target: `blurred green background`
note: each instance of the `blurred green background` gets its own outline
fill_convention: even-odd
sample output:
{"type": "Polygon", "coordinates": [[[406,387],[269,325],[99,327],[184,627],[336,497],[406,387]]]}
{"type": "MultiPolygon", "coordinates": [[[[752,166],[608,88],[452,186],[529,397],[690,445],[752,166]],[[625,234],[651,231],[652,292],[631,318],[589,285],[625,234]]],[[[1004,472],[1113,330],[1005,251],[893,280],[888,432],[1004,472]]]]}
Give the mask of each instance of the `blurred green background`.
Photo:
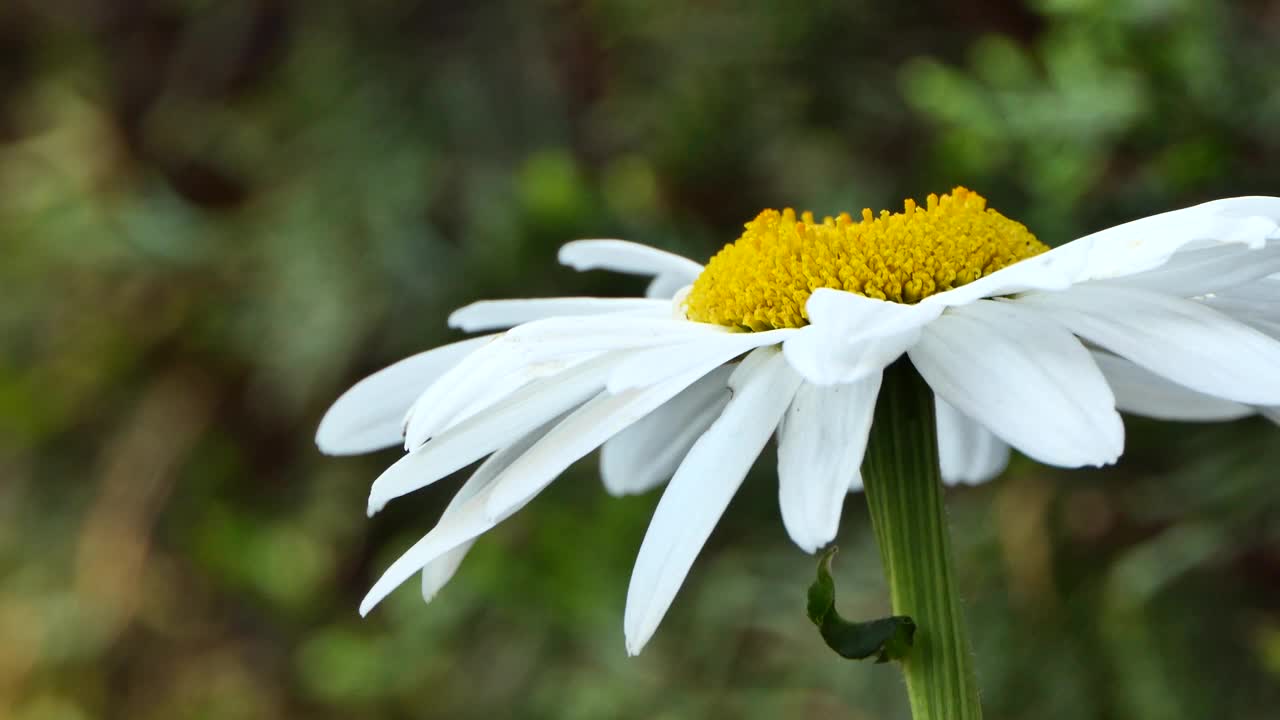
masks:
{"type": "MultiPolygon", "coordinates": [[[[0,6],[0,717],[21,720],[104,718],[906,718],[905,694],[895,668],[843,662],[826,649],[803,613],[814,561],[789,543],[779,519],[771,458],[763,459],[712,538],[654,641],[637,660],[625,657],[621,621],[628,576],[657,494],[615,501],[604,494],[592,462],[581,463],[528,508],[485,537],[431,606],[405,587],[364,622],[357,601],[384,566],[434,523],[458,478],[400,500],[371,522],[363,514],[368,484],[397,454],[325,459],[312,446],[313,428],[330,401],[364,373],[456,336],[443,325],[448,310],[482,297],[639,293],[643,280],[568,272],[553,261],[559,243],[582,236],[632,238],[704,260],[762,208],[792,205],[823,213],[885,207],[965,183],[1052,245],[1126,219],[1227,195],[1280,193],[1280,3],[1109,0],[745,3],[614,0],[511,2],[232,0],[5,0],[0,6]]],[[[988,718],[1277,718],[1280,686],[1280,430],[1256,418],[1213,427],[1130,421],[1128,452],[1114,469],[1061,472],[1018,459],[1000,481],[949,493],[958,559],[988,718]]],[[[841,611],[850,617],[883,615],[888,602],[861,495],[849,497],[836,570],[841,611]]]]}

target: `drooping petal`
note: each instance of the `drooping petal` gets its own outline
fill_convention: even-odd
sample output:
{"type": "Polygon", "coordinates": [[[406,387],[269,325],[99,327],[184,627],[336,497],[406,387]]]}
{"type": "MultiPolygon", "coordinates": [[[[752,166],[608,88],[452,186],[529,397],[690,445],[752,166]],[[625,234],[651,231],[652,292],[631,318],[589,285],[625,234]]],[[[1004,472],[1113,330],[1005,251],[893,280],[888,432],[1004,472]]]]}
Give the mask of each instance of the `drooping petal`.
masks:
{"type": "Polygon", "coordinates": [[[1030,291],[1060,291],[1084,281],[1117,278],[1152,271],[1162,266],[1181,250],[1208,245],[1239,244],[1255,249],[1264,247],[1268,240],[1280,238],[1276,225],[1280,220],[1280,197],[1243,197],[1220,200],[1144,218],[1100,231],[1066,243],[1040,255],[1016,263],[958,288],[925,298],[920,305],[936,304],[951,307],[964,305],[979,299],[1030,291]]]}
{"type": "Polygon", "coordinates": [[[778,451],[779,499],[784,525],[793,541],[805,552],[812,553],[836,537],[844,498],[854,477],[859,474],[883,373],[876,372],[856,383],[825,386],[802,383],[783,418],[779,431],[778,451]]]}
{"type": "Polygon", "coordinates": [[[1263,279],[1210,293],[1194,298],[1196,301],[1236,319],[1249,324],[1260,323],[1264,332],[1274,337],[1280,336],[1276,333],[1270,332],[1268,328],[1274,325],[1280,325],[1280,277],[1272,276],[1263,279]]]}
{"type": "Polygon", "coordinates": [[[1087,268],[1077,281],[1122,277],[1152,270],[1162,265],[1180,250],[1212,243],[1239,244],[1255,249],[1263,247],[1267,241],[1280,238],[1280,197],[1239,197],[1213,201],[1136,220],[1098,232],[1081,239],[1089,241],[1090,249],[1087,268]]]}
{"type": "Polygon", "coordinates": [[[1280,342],[1198,302],[1141,290],[1111,286],[1083,285],[1062,293],[1034,293],[1018,298],[1017,305],[1035,308],[1081,337],[1181,385],[1203,393],[1243,403],[1263,405],[1280,404],[1280,342]]]}
{"type": "Polygon", "coordinates": [[[1007,467],[1010,457],[1010,447],[984,427],[957,410],[941,397],[935,395],[936,421],[937,425],[940,467],[944,483],[949,485],[960,484],[975,484],[985,482],[999,475],[1007,467]]]}
{"type": "Polygon", "coordinates": [[[787,338],[797,333],[797,329],[781,329],[769,331],[746,333],[725,333],[706,336],[692,342],[662,346],[636,352],[618,367],[609,378],[608,387],[610,392],[620,392],[633,388],[648,385],[691,368],[708,364],[719,365],[758,347],[780,344],[787,338]]]}
{"type": "Polygon", "coordinates": [[[1230,420],[1253,414],[1253,409],[1245,405],[1194,391],[1151,372],[1127,360],[1105,352],[1094,352],[1094,359],[1113,390],[1118,410],[1157,419],[1180,421],[1217,421],[1230,420]]]}
{"type": "Polygon", "coordinates": [[[644,539],[629,586],[624,623],[627,651],[637,655],[656,629],[702,547],[792,399],[800,381],[776,348],[766,347],[753,351],[729,380],[734,394],[724,412],[694,445],[663,494],[644,539]]]}
{"type": "Polygon", "coordinates": [[[316,435],[316,443],[322,452],[333,455],[359,454],[397,445],[401,441],[402,419],[415,398],[439,377],[467,356],[492,340],[493,336],[468,339],[423,352],[395,363],[361,380],[337,399],[321,420],[316,435]]]}
{"type": "Polygon", "coordinates": [[[601,450],[600,464],[602,480],[607,491],[616,496],[642,493],[669,479],[694,443],[722,412],[730,397],[727,381],[733,367],[725,366],[712,372],[625,430],[606,441],[601,450]]]}
{"type": "Polygon", "coordinates": [[[536,381],[564,373],[599,355],[590,353],[568,354],[536,362],[524,360],[500,337],[492,343],[483,347],[443,375],[420,395],[405,418],[404,431],[405,450],[415,450],[435,436],[504,400],[536,381]]]}
{"type": "Polygon", "coordinates": [[[687,273],[665,273],[657,276],[652,280],[646,289],[645,297],[652,299],[671,299],[684,288],[688,287],[690,282],[687,273]]]}
{"type": "Polygon", "coordinates": [[[429,603],[434,599],[439,592],[454,576],[475,542],[474,538],[466,541],[426,564],[421,570],[420,589],[424,602],[429,603]]]}
{"type": "Polygon", "coordinates": [[[786,339],[783,348],[790,365],[809,382],[820,385],[856,382],[881,370],[917,341],[921,328],[939,315],[944,307],[921,303],[912,305],[889,302],[837,290],[819,288],[813,292],[805,305],[811,323],[786,339]]]}
{"type": "Polygon", "coordinates": [[[908,352],[912,362],[936,393],[961,413],[989,428],[994,434],[1036,460],[1061,467],[1098,466],[1114,462],[1123,449],[1124,429],[1110,390],[1086,348],[1066,330],[1045,316],[1006,302],[982,301],[952,309],[926,328],[918,344],[908,352]]]}
{"type": "Polygon", "coordinates": [[[492,517],[499,519],[521,506],[540,491],[573,463],[595,450],[606,441],[656,409],[716,368],[720,363],[713,360],[666,378],[655,384],[618,393],[601,393],[573,412],[509,467],[496,482],[486,509],[492,517]]]}
{"type": "Polygon", "coordinates": [[[683,279],[677,287],[691,284],[702,271],[702,265],[679,255],[634,242],[614,239],[591,239],[568,242],[561,247],[558,255],[560,263],[581,271],[600,269],[626,274],[664,276],[683,279]]]}
{"type": "Polygon", "coordinates": [[[621,358],[613,353],[584,364],[562,374],[531,383],[488,412],[480,413],[442,433],[403,457],[384,472],[373,484],[369,499],[369,514],[375,514],[389,501],[432,483],[518,439],[553,418],[585,402],[601,390],[609,373],[621,358]]]}
{"type": "Polygon", "coordinates": [[[1254,249],[1244,245],[1222,245],[1178,252],[1169,258],[1167,262],[1153,270],[1119,278],[1094,281],[1100,284],[1147,290],[1187,298],[1226,291],[1252,283],[1280,271],[1280,242],[1272,242],[1261,248],[1254,249]]]}
{"type": "Polygon", "coordinates": [[[362,616],[366,615],[392,591],[429,564],[464,545],[496,525],[485,513],[484,506],[488,491],[482,491],[456,507],[453,513],[442,517],[435,527],[401,556],[387,569],[362,600],[359,611],[362,616]]]}
{"type": "Polygon", "coordinates": [[[1072,286],[1087,270],[1091,241],[1086,238],[1070,242],[1033,257],[1020,261],[959,287],[924,298],[919,304],[927,306],[955,307],[966,305],[977,300],[1033,290],[1061,290],[1072,286]]]}
{"type": "MultiPolygon", "coordinates": [[[[549,430],[557,421],[553,420],[512,444],[497,451],[483,462],[457,492],[443,512],[440,522],[444,523],[460,513],[465,505],[482,492],[486,492],[500,473],[532,446],[535,441],[549,430]]],[[[422,569],[421,591],[425,602],[430,602],[443,586],[452,578],[474,541],[468,540],[428,562],[422,569]]]]}
{"type": "Polygon", "coordinates": [[[915,305],[891,302],[830,288],[817,288],[811,295],[806,303],[806,311],[813,325],[836,327],[854,332],[861,337],[876,337],[892,335],[927,322],[937,317],[941,310],[932,308],[922,311],[915,305]]]}
{"type": "Polygon", "coordinates": [[[1232,318],[1249,326],[1276,340],[1280,340],[1280,276],[1272,276],[1255,282],[1193,298],[1198,302],[1225,314],[1232,318]]]}
{"type": "Polygon", "coordinates": [[[729,332],[726,328],[670,318],[645,317],[623,313],[601,316],[557,317],[525,323],[510,330],[440,378],[416,402],[406,427],[406,448],[414,448],[461,419],[465,413],[494,404],[531,381],[559,373],[603,352],[681,343],[729,332]]]}
{"type": "Polygon", "coordinates": [[[508,328],[528,322],[554,317],[591,315],[624,312],[665,316],[670,314],[670,303],[662,300],[634,298],[558,297],[549,298],[491,300],[479,301],[455,310],[448,318],[448,326],[468,332],[508,328]]]}
{"type": "Polygon", "coordinates": [[[721,334],[731,332],[729,328],[712,324],[692,322],[681,318],[622,315],[604,316],[558,317],[525,323],[508,331],[502,338],[516,348],[532,353],[537,360],[570,352],[596,351],[642,347],[662,343],[674,343],[712,334],[721,334]]]}

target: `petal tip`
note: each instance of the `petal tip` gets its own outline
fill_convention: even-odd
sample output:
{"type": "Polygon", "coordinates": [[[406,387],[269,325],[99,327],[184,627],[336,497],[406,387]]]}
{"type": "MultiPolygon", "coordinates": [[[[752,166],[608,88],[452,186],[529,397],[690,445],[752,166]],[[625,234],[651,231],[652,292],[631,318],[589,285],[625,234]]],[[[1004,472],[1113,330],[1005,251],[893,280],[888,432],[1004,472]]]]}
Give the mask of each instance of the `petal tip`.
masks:
{"type": "Polygon", "coordinates": [[[466,306],[452,311],[447,318],[446,323],[449,328],[467,331],[466,322],[466,314],[464,313],[466,306]]]}
{"type": "Polygon", "coordinates": [[[584,270],[584,263],[582,263],[578,250],[582,247],[583,240],[576,240],[565,243],[561,246],[557,253],[557,261],[561,264],[579,270],[584,270]]]}
{"type": "Polygon", "coordinates": [[[628,657],[637,657],[642,651],[648,639],[642,639],[634,637],[630,631],[625,634],[625,646],[628,657]]]}

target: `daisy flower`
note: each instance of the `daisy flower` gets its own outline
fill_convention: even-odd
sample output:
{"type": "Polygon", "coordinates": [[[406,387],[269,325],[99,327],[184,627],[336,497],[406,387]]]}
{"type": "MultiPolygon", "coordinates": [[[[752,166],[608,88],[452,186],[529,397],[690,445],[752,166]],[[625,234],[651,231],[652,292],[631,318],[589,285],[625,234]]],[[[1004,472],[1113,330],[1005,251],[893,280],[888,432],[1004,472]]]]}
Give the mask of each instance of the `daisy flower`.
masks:
{"type": "Polygon", "coordinates": [[[562,246],[559,260],[579,270],[604,270],[653,277],[645,298],[559,298],[482,301],[453,312],[448,324],[469,332],[501,331],[426,351],[373,374],[341,396],[321,422],[316,443],[327,454],[361,453],[404,442],[406,454],[373,483],[368,511],[482,460],[430,532],[393,563],[364,599],[362,614],[419,571],[427,600],[449,581],[474,539],[520,509],[567,468],[599,447],[603,482],[613,494],[641,493],[667,482],[639,552],[627,597],[624,624],[627,650],[637,654],[651,637],[708,537],[769,437],[777,435],[779,499],[785,529],[800,548],[812,553],[836,536],[844,493],[861,488],[860,470],[884,369],[904,355],[935,394],[939,459],[945,482],[981,482],[1001,472],[1013,447],[1034,460],[1065,468],[1114,463],[1125,446],[1120,411],[1173,420],[1228,420],[1280,405],[1280,197],[1224,199],[1129,222],[1049,249],[1021,224],[996,212],[977,194],[960,187],[921,206],[908,199],[902,212],[826,218],[767,209],[704,266],[668,252],[620,240],[582,240],[562,246]]]}

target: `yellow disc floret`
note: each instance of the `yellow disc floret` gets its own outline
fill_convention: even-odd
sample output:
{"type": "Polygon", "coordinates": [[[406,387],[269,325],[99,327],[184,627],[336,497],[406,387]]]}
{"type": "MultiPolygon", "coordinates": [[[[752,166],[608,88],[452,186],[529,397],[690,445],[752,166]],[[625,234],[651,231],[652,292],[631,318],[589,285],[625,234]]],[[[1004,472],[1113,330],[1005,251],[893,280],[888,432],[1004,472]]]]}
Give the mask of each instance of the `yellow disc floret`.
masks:
{"type": "Polygon", "coordinates": [[[804,305],[815,288],[833,288],[883,300],[908,304],[965,284],[1049,249],[1021,224],[987,208],[985,198],[960,186],[947,195],[929,195],[924,208],[908,198],[901,213],[862,211],[862,220],[855,222],[847,213],[818,223],[808,211],[798,217],[793,210],[766,210],[746,225],[742,236],[715,255],[694,283],[686,299],[686,313],[691,320],[755,331],[804,326],[808,321],[804,305]]]}

